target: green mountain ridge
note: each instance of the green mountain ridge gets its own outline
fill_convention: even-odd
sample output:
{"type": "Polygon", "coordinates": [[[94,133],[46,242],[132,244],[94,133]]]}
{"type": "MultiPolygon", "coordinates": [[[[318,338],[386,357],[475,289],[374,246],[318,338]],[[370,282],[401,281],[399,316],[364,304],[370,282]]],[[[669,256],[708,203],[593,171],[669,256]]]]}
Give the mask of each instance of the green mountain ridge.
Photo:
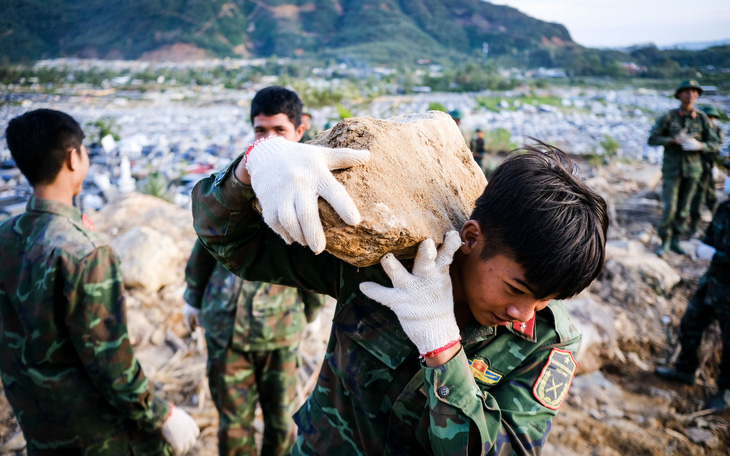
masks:
{"type": "Polygon", "coordinates": [[[534,19],[513,8],[477,0],[301,0],[159,0],[110,2],[101,0],[6,0],[0,7],[0,58],[10,62],[32,61],[45,58],[80,57],[127,59],[154,58],[173,48],[190,50],[209,57],[295,57],[336,58],[343,55],[376,63],[421,59],[460,61],[477,56],[482,57],[483,44],[488,43],[488,56],[533,65],[551,64],[562,54],[580,50],[564,26],[534,19]]]}

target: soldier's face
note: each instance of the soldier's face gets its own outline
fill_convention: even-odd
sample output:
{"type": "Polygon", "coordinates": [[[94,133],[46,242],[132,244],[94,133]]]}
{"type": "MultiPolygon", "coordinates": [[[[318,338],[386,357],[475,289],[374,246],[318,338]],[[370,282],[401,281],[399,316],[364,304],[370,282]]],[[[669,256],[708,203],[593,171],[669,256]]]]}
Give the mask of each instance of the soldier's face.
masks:
{"type": "Polygon", "coordinates": [[[273,116],[259,115],[253,118],[253,123],[255,140],[262,139],[274,135],[279,135],[288,140],[296,142],[300,140],[305,130],[305,126],[301,125],[297,128],[289,119],[286,114],[280,113],[273,116]]]}
{"type": "Polygon", "coordinates": [[[699,96],[699,91],[695,89],[688,88],[683,90],[679,92],[678,96],[681,102],[686,105],[692,104],[699,96]]]}
{"type": "Polygon", "coordinates": [[[462,230],[462,239],[464,243],[460,249],[462,255],[456,264],[456,273],[452,274],[455,302],[457,306],[466,304],[473,317],[481,324],[485,326],[505,325],[516,321],[525,322],[530,320],[536,312],[545,308],[553,297],[538,300],[534,296],[533,289],[527,281],[522,266],[507,255],[498,254],[485,261],[480,257],[485,241],[482,235],[474,230],[465,233],[468,224],[477,222],[469,221],[462,230]]]}

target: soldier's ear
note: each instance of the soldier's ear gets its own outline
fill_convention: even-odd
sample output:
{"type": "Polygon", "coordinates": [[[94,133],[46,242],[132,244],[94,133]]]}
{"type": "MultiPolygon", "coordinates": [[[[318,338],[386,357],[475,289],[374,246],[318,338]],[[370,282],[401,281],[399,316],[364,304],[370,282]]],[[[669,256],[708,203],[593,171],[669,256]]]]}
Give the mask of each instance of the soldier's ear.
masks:
{"type": "Polygon", "coordinates": [[[71,147],[66,151],[66,155],[64,163],[70,171],[74,171],[80,165],[81,158],[78,152],[75,148],[71,147]]]}
{"type": "Polygon", "coordinates": [[[465,254],[469,254],[478,246],[479,237],[481,234],[481,228],[478,222],[474,220],[468,220],[464,225],[460,231],[461,239],[463,244],[459,249],[465,254]]]}

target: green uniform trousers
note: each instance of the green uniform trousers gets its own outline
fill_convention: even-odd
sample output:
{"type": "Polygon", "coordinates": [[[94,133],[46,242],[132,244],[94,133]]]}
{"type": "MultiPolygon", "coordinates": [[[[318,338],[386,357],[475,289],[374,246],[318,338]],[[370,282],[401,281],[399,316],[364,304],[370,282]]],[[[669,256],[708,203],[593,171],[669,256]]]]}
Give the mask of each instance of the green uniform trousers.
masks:
{"type": "Polygon", "coordinates": [[[720,366],[720,372],[716,380],[718,388],[730,388],[730,287],[718,283],[711,278],[703,277],[680,322],[679,339],[682,348],[676,364],[676,369],[685,372],[694,373],[699,366],[699,350],[704,332],[715,319],[719,321],[722,337],[722,354],[720,366]]]}
{"type": "Polygon", "coordinates": [[[662,194],[663,206],[661,220],[657,231],[659,236],[663,241],[668,239],[677,238],[687,232],[688,228],[688,220],[691,202],[697,190],[699,179],[689,176],[663,176],[662,181],[662,194]]]}
{"type": "Polygon", "coordinates": [[[712,173],[712,164],[707,165],[703,163],[703,173],[699,180],[695,194],[691,202],[690,213],[690,230],[696,230],[701,218],[702,207],[706,204],[707,207],[713,214],[716,209],[718,202],[717,196],[715,193],[715,182],[712,173]]]}
{"type": "Polygon", "coordinates": [[[294,443],[296,431],[292,416],[296,408],[296,393],[298,381],[298,349],[295,345],[274,350],[242,352],[229,347],[223,358],[209,360],[208,371],[211,395],[219,414],[219,429],[218,434],[220,455],[257,455],[253,424],[257,400],[261,405],[264,422],[264,431],[261,454],[267,456],[288,455],[294,443]]]}

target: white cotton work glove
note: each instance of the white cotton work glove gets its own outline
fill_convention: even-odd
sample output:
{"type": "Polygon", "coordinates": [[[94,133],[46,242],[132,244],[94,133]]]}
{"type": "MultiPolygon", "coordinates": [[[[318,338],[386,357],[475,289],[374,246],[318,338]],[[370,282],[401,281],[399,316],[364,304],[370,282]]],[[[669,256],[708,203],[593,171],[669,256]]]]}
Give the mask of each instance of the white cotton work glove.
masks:
{"type": "Polygon", "coordinates": [[[290,244],[294,241],[311,248],[317,254],[324,250],[326,241],[318,210],[318,197],[325,199],[348,225],[360,224],[360,213],[343,186],[335,178],[331,170],[347,168],[365,163],[370,157],[370,151],[345,148],[336,149],[294,142],[276,136],[257,141],[247,152],[245,165],[250,176],[252,187],[261,205],[264,222],[290,244]]]}
{"type": "Polygon", "coordinates": [[[184,324],[188,331],[192,333],[196,327],[201,326],[200,320],[200,316],[201,310],[193,306],[188,303],[185,303],[182,312],[184,320],[184,324]]]}
{"type": "Polygon", "coordinates": [[[170,415],[164,423],[162,427],[163,436],[173,449],[176,455],[184,455],[193,447],[200,433],[199,427],[192,417],[183,410],[169,403],[171,410],[170,415]]]}
{"type": "Polygon", "coordinates": [[[695,138],[690,136],[683,132],[678,136],[678,141],[684,151],[700,151],[704,149],[703,143],[699,141],[695,138]]]}
{"type": "Polygon", "coordinates": [[[716,249],[713,247],[703,243],[700,243],[697,248],[695,254],[697,258],[705,260],[711,260],[716,252],[716,249]]]}
{"type": "Polygon", "coordinates": [[[381,264],[393,283],[393,289],[371,282],[360,283],[360,290],[368,297],[390,308],[397,316],[403,329],[422,355],[426,355],[457,343],[460,337],[459,329],[455,319],[452,286],[449,270],[454,254],[462,244],[459,233],[452,230],[446,234],[444,242],[438,252],[432,239],[424,240],[419,246],[411,274],[390,252],[381,259],[381,264]]]}

